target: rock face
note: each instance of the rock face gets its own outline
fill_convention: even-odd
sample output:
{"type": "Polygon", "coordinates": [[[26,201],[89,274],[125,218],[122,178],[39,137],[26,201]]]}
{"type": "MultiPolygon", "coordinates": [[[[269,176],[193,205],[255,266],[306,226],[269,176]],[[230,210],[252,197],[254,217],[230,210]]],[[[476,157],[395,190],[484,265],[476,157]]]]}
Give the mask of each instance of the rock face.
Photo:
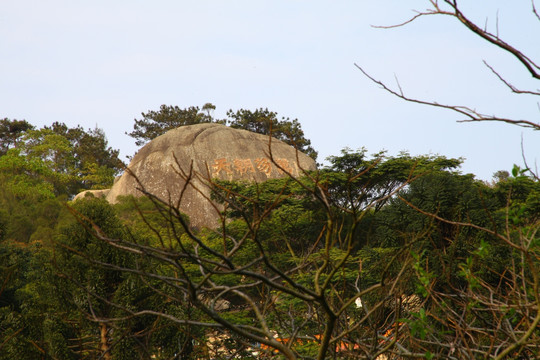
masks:
{"type": "Polygon", "coordinates": [[[102,190],[88,190],[78,193],[73,199],[73,201],[85,198],[86,196],[90,196],[100,198],[105,198],[108,194],[110,191],[110,189],[104,189],[102,190]]]}
{"type": "Polygon", "coordinates": [[[284,169],[295,176],[301,175],[303,170],[315,170],[316,166],[315,161],[308,156],[295,150],[292,146],[275,139],[270,142],[274,163],[269,159],[269,136],[262,135],[217,124],[198,124],[174,129],[156,138],[139,150],[130,163],[128,169],[113,186],[107,196],[107,200],[112,203],[116,202],[116,198],[121,195],[141,196],[140,186],[136,181],[135,176],[147,191],[166,201],[177,202],[186,182],[180,174],[189,173],[190,166],[199,176],[194,178],[183,194],[180,204],[180,210],[189,216],[191,225],[195,227],[215,227],[219,225],[219,213],[205,197],[209,197],[210,191],[204,184],[204,179],[213,178],[224,180],[240,180],[260,182],[270,179],[286,176],[284,169]],[[200,188],[201,192],[196,191],[194,187],[200,188]]]}

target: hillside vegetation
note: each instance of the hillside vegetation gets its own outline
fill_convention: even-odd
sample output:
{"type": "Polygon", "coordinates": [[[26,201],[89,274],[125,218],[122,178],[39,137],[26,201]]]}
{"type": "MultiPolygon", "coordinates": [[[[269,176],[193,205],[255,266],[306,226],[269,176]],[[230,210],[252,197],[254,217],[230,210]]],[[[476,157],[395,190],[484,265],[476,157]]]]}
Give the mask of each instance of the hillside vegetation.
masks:
{"type": "Polygon", "coordinates": [[[461,161],[440,156],[387,156],[383,151],[369,156],[367,150],[346,150],[328,159],[328,165],[301,175],[253,184],[211,180],[212,202],[225,205],[220,229],[193,230],[175,201],[165,202],[149,193],[138,199],[126,197],[114,205],[96,197],[70,202],[74,194],[85,189],[98,189],[110,186],[123,165],[99,128],[87,131],[56,123],[38,130],[25,121],[3,119],[0,165],[0,359],[86,359],[307,358],[476,358],[508,356],[529,359],[539,357],[539,262],[540,186],[534,175],[516,166],[510,172],[500,171],[490,184],[458,171],[461,161]]]}

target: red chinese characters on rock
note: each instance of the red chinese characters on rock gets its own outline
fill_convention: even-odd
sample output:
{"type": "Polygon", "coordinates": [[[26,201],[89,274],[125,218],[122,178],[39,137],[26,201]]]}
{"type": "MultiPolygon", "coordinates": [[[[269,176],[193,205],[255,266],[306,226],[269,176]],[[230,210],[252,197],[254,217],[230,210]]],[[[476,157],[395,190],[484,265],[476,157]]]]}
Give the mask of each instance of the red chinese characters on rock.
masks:
{"type": "Polygon", "coordinates": [[[238,173],[241,175],[244,175],[248,173],[255,173],[255,169],[250,159],[234,159],[233,162],[233,169],[238,173]]]}
{"type": "Polygon", "coordinates": [[[256,166],[257,170],[263,173],[268,177],[271,175],[272,169],[272,163],[270,159],[266,158],[259,158],[255,159],[255,161],[256,166]]]}
{"type": "Polygon", "coordinates": [[[216,159],[212,165],[212,176],[219,176],[221,172],[225,172],[227,176],[228,175],[232,175],[234,173],[233,172],[231,168],[231,164],[228,162],[226,158],[222,158],[220,159],[216,159]]]}
{"type": "Polygon", "coordinates": [[[215,159],[211,166],[212,177],[216,177],[224,175],[229,177],[234,175],[245,176],[249,174],[254,174],[258,172],[263,173],[269,178],[274,170],[280,175],[288,173],[293,175],[297,175],[294,168],[290,163],[288,159],[275,159],[275,164],[268,158],[260,158],[250,159],[231,159],[223,158],[215,159]]]}
{"type": "Polygon", "coordinates": [[[288,174],[292,174],[294,170],[287,159],[276,159],[275,161],[277,165],[276,170],[281,174],[287,173],[288,174]]]}

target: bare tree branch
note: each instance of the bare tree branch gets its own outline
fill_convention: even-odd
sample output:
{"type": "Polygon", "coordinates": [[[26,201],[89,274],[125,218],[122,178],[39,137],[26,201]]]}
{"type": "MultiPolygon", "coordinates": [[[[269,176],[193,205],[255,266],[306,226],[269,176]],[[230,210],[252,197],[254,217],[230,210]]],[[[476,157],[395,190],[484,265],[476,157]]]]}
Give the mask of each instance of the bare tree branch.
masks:
{"type": "Polygon", "coordinates": [[[527,120],[514,119],[492,116],[480,113],[473,109],[464,106],[448,105],[422,100],[411,98],[403,94],[400,87],[400,92],[393,90],[381,81],[374,78],[361,67],[357,63],[353,64],[370,80],[380,86],[386,91],[397,97],[409,102],[440,108],[451,110],[465,116],[467,119],[457,121],[459,122],[472,122],[491,121],[508,123],[526,128],[531,128],[535,130],[540,130],[540,123],[537,123],[527,120]]]}
{"type": "Polygon", "coordinates": [[[484,64],[491,70],[493,74],[510,89],[513,93],[520,94],[527,94],[531,95],[540,96],[540,91],[535,91],[521,90],[516,87],[510,83],[510,82],[505,79],[491,66],[484,60],[484,64]]]}
{"type": "Polygon", "coordinates": [[[535,1],[533,0],[531,0],[532,8],[532,10],[537,19],[540,21],[540,15],[537,10],[535,6],[535,1]]]}
{"type": "MultiPolygon", "coordinates": [[[[499,48],[513,55],[527,70],[533,78],[540,79],[540,66],[531,59],[516,48],[507,43],[498,36],[498,24],[497,27],[497,34],[493,34],[486,30],[479,27],[472,21],[463,14],[458,6],[457,1],[453,0],[443,0],[450,8],[450,10],[442,10],[437,1],[433,0],[429,0],[433,8],[422,12],[418,12],[416,15],[409,19],[396,25],[386,26],[374,26],[377,28],[389,29],[404,26],[422,17],[432,15],[444,15],[453,17],[460,21],[463,25],[478,36],[499,48]]],[[[538,18],[538,14],[534,6],[534,0],[533,2],[533,12],[538,18]]]]}

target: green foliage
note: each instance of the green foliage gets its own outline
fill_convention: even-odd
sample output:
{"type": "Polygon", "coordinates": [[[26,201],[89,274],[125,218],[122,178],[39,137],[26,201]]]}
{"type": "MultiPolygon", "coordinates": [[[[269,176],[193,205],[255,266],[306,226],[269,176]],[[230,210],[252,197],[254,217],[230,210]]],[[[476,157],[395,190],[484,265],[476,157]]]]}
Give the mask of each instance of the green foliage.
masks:
{"type": "Polygon", "coordinates": [[[9,282],[5,283],[4,291],[0,296],[0,336],[3,346],[0,359],[16,358],[25,359],[39,358],[48,359],[74,359],[69,354],[67,339],[72,338],[73,333],[68,325],[61,320],[64,313],[63,300],[57,296],[55,278],[49,261],[51,254],[46,244],[37,241],[29,245],[10,241],[0,242],[0,260],[7,266],[0,268],[0,272],[9,282]]]}
{"type": "Polygon", "coordinates": [[[227,122],[233,128],[237,128],[246,130],[265,135],[270,135],[293,146],[300,151],[315,159],[317,158],[317,153],[311,145],[310,140],[306,138],[300,124],[297,119],[289,120],[291,119],[283,117],[279,120],[276,112],[269,111],[267,108],[261,108],[253,111],[242,109],[236,111],[230,110],[226,113],[229,118],[227,122]]]}
{"type": "MultiPolygon", "coordinates": [[[[256,221],[262,217],[265,218],[257,230],[257,235],[266,250],[270,249],[277,254],[287,253],[294,258],[301,258],[310,251],[321,230],[324,223],[324,216],[321,208],[308,193],[306,189],[290,179],[273,179],[260,184],[254,183],[233,183],[226,181],[218,181],[219,186],[228,191],[220,192],[214,196],[216,200],[226,201],[229,205],[227,216],[232,219],[238,219],[227,226],[228,231],[236,236],[247,230],[245,220],[256,221]]],[[[305,182],[311,181],[306,178],[301,180],[305,182]]]]}
{"type": "MultiPolygon", "coordinates": [[[[132,196],[119,196],[114,207],[115,211],[125,227],[130,231],[131,235],[136,237],[139,241],[155,247],[160,247],[172,249],[177,248],[179,244],[176,237],[181,237],[184,232],[183,228],[179,221],[174,222],[174,229],[168,226],[171,219],[170,213],[164,207],[157,204],[145,197],[136,198],[132,196]]],[[[182,215],[182,220],[189,224],[189,220],[186,215],[182,215]]]]}
{"type": "Polygon", "coordinates": [[[87,187],[90,189],[106,189],[111,187],[115,177],[117,173],[117,169],[109,167],[105,165],[101,165],[101,166],[94,162],[90,162],[85,164],[81,171],[81,175],[80,179],[85,189],[87,187]]]}
{"type": "MultiPolygon", "coordinates": [[[[125,231],[125,224],[129,224],[132,230],[141,229],[144,222],[139,218],[140,225],[136,223],[134,209],[130,215],[127,210],[136,199],[127,199],[114,207],[102,199],[91,198],[77,201],[73,205],[74,218],[68,216],[58,229],[55,264],[65,280],[62,286],[62,292],[74,300],[69,304],[75,317],[69,320],[78,322],[81,332],[78,336],[92,338],[94,342],[87,350],[104,346],[110,349],[113,359],[147,358],[149,354],[161,352],[165,356],[172,356],[175,351],[179,334],[184,330],[179,326],[165,319],[158,321],[153,316],[131,317],[131,312],[147,309],[158,310],[165,308],[168,313],[182,317],[187,310],[178,307],[173,302],[164,302],[162,297],[154,291],[159,288],[163,291],[169,290],[157,281],[143,281],[138,275],[120,270],[138,268],[142,271],[156,271],[163,276],[173,276],[166,267],[153,263],[151,259],[138,256],[113,247],[94,233],[94,226],[98,227],[103,234],[112,239],[120,239],[129,238],[142,244],[160,245],[155,232],[129,233],[125,231]],[[125,318],[110,324],[106,344],[98,335],[98,327],[104,325],[96,320],[110,318],[125,318]]],[[[159,213],[146,214],[146,223],[159,227],[160,217],[159,213]]],[[[148,200],[142,199],[137,202],[139,210],[149,209],[148,200]]]]}
{"type": "Polygon", "coordinates": [[[44,127],[38,130],[24,121],[21,125],[16,121],[4,121],[6,136],[4,149],[0,155],[0,178],[6,178],[6,187],[17,197],[31,191],[46,197],[62,195],[72,196],[84,189],[96,189],[110,187],[114,180],[114,176],[124,169],[124,165],[118,158],[118,150],[113,150],[107,146],[107,141],[102,130],[98,129],[84,131],[81,127],[69,128],[64,124],[55,122],[51,127],[44,127]]]}
{"type": "Polygon", "coordinates": [[[376,153],[370,159],[366,155],[367,149],[362,149],[355,151],[347,148],[342,151],[341,156],[332,156],[328,158],[330,164],[321,171],[321,184],[327,187],[333,203],[340,207],[356,212],[364,210],[368,205],[375,210],[381,209],[395,191],[417,177],[431,173],[455,169],[462,163],[460,159],[448,159],[442,156],[425,156],[411,157],[408,153],[403,153],[396,157],[386,156],[384,152],[376,153]]]}
{"type": "Polygon", "coordinates": [[[62,186],[66,181],[65,177],[56,173],[39,159],[24,156],[19,149],[11,149],[4,155],[0,157],[0,180],[4,185],[3,187],[4,193],[12,194],[16,198],[30,197],[52,198],[55,194],[55,185],[62,186]]]}
{"type": "Polygon", "coordinates": [[[65,189],[59,189],[56,193],[65,193],[72,195],[84,189],[96,189],[110,187],[114,180],[114,176],[124,169],[124,164],[118,158],[118,150],[114,150],[109,147],[103,131],[97,128],[85,131],[81,127],[69,128],[63,123],[53,123],[51,127],[47,127],[37,130],[31,130],[26,134],[24,148],[26,157],[42,159],[43,163],[57,174],[63,176],[66,182],[65,189]]]}
{"type": "Polygon", "coordinates": [[[28,158],[18,155],[18,149],[10,149],[6,155],[0,157],[0,206],[2,210],[0,230],[4,237],[26,243],[33,237],[37,240],[42,240],[51,236],[59,210],[60,205],[54,194],[53,187],[48,179],[55,179],[56,175],[39,161],[28,161],[28,158]]]}
{"type": "Polygon", "coordinates": [[[151,110],[145,113],[141,113],[142,119],[135,119],[134,130],[128,135],[136,139],[136,145],[140,146],[170,130],[183,126],[204,123],[214,123],[227,124],[233,128],[242,129],[265,135],[270,135],[291,145],[315,159],[318,153],[311,146],[310,140],[306,138],[300,124],[297,119],[283,118],[279,120],[276,113],[263,108],[253,111],[242,109],[235,111],[231,110],[227,112],[228,119],[219,120],[211,116],[216,107],[211,103],[207,103],[201,108],[194,106],[182,109],[177,106],[161,105],[158,111],[151,110]]]}
{"type": "MultiPolygon", "coordinates": [[[[93,225],[99,226],[103,233],[113,237],[123,237],[123,230],[112,208],[104,199],[89,199],[78,201],[73,205],[73,209],[78,219],[67,217],[59,227],[55,248],[55,265],[63,279],[61,288],[64,296],[71,300],[64,306],[71,309],[70,320],[76,323],[80,332],[78,336],[82,338],[86,337],[94,341],[86,340],[87,345],[77,349],[78,352],[93,351],[90,349],[109,348],[114,341],[108,337],[104,343],[99,334],[102,326],[109,326],[96,321],[100,319],[114,317],[116,308],[104,301],[92,301],[92,295],[107,301],[123,298],[126,294],[122,292],[125,282],[129,280],[129,276],[110,268],[100,267],[99,263],[107,263],[116,266],[133,266],[133,260],[130,254],[123,253],[95,237],[92,230],[93,225]]],[[[122,333],[121,328],[113,332],[113,337],[120,336],[117,340],[121,339],[122,333]]],[[[112,351],[118,349],[118,343],[112,351]]]]}
{"type": "Polygon", "coordinates": [[[183,109],[177,106],[161,105],[159,111],[150,110],[145,113],[141,113],[142,119],[135,119],[134,130],[130,133],[126,134],[136,139],[136,145],[140,146],[172,129],[182,126],[202,123],[219,122],[214,120],[210,115],[210,111],[216,108],[211,104],[205,104],[202,110],[197,106],[193,106],[183,109]]]}
{"type": "MultiPolygon", "coordinates": [[[[58,256],[56,260],[59,268],[76,284],[81,285],[80,289],[71,289],[80,295],[74,296],[76,301],[83,303],[88,290],[107,299],[113,297],[116,290],[122,283],[123,277],[120,272],[108,269],[101,269],[97,266],[93,266],[92,262],[110,263],[119,266],[127,265],[132,263],[130,255],[119,251],[93,235],[92,226],[98,226],[107,236],[120,238],[124,235],[122,228],[112,208],[104,199],[93,199],[78,201],[72,206],[78,218],[66,219],[66,222],[62,223],[58,231],[59,235],[57,239],[57,252],[58,256]]],[[[94,312],[101,310],[94,308],[94,312]]],[[[103,309],[104,312],[111,309],[103,309]]]]}
{"type": "Polygon", "coordinates": [[[5,118],[0,120],[0,156],[5,155],[10,148],[17,147],[22,137],[27,131],[31,130],[35,127],[24,120],[12,120],[5,118]]]}
{"type": "Polygon", "coordinates": [[[415,261],[413,264],[413,268],[417,275],[418,280],[417,287],[417,291],[421,296],[426,297],[429,295],[431,285],[434,274],[427,269],[426,268],[424,263],[423,254],[418,254],[413,252],[412,256],[415,261]]]}
{"type": "MultiPolygon", "coordinates": [[[[494,193],[500,204],[508,205],[508,212],[509,220],[515,225],[524,225],[534,223],[540,219],[540,204],[539,200],[540,190],[540,183],[533,178],[525,175],[523,171],[516,170],[512,172],[517,175],[496,183],[493,188],[494,193]]],[[[506,209],[504,214],[500,216],[506,215],[506,209]]]]}
{"type": "MultiPolygon", "coordinates": [[[[482,231],[463,224],[472,223],[492,229],[496,229],[503,226],[503,219],[493,215],[505,204],[498,203],[492,189],[468,175],[461,175],[444,172],[437,172],[417,178],[399,193],[399,198],[393,198],[385,208],[375,215],[371,223],[374,230],[368,233],[367,243],[374,244],[385,247],[403,247],[411,249],[415,254],[424,254],[415,259],[417,285],[425,298],[431,287],[441,289],[466,286],[458,274],[463,271],[460,264],[483,242],[490,244],[495,242],[494,237],[482,231]],[[433,284],[430,280],[434,277],[433,284]]],[[[508,261],[508,254],[503,247],[494,245],[490,257],[495,268],[508,261]]],[[[486,281],[490,276],[486,272],[486,281]]],[[[491,281],[497,281],[495,276],[491,281]]],[[[413,277],[410,281],[415,282],[413,277]]]]}
{"type": "MultiPolygon", "coordinates": [[[[108,146],[108,142],[102,129],[97,128],[85,130],[79,126],[72,128],[68,128],[65,124],[54,122],[50,128],[54,133],[64,137],[69,141],[74,152],[75,166],[79,176],[84,177],[93,174],[98,169],[101,171],[106,168],[109,172],[108,179],[108,185],[110,186],[115,175],[124,169],[125,165],[118,157],[120,150],[115,150],[108,146]]],[[[94,188],[95,185],[101,186],[103,185],[85,178],[82,183],[85,189],[94,188]]]]}
{"type": "MultiPolygon", "coordinates": [[[[413,157],[405,153],[392,158],[381,152],[368,157],[365,150],[344,150],[341,155],[329,158],[329,166],[298,179],[276,179],[261,183],[216,182],[214,200],[227,204],[223,232],[207,230],[190,234],[182,225],[190,220],[156,199],[125,197],[112,207],[104,199],[89,198],[70,204],[71,212],[61,204],[67,199],[56,194],[69,192],[69,174],[81,174],[92,187],[105,187],[114,170],[112,163],[101,163],[91,157],[100,151],[83,145],[84,133],[57,124],[50,128],[28,130],[0,159],[0,359],[17,358],[69,359],[98,358],[106,347],[112,359],[192,357],[205,357],[209,329],[196,323],[215,324],[216,319],[249,330],[257,328],[260,315],[279,338],[292,339],[291,348],[296,357],[316,357],[327,327],[334,327],[326,354],[337,358],[372,353],[386,346],[399,352],[389,341],[399,336],[400,345],[425,358],[442,358],[446,350],[431,345],[452,338],[456,328],[446,318],[458,313],[474,329],[505,322],[521,333],[527,330],[522,308],[512,305],[498,312],[481,300],[493,295],[505,300],[520,286],[510,286],[516,278],[524,285],[520,301],[534,301],[536,295],[530,287],[539,252],[537,231],[540,209],[540,189],[536,180],[520,170],[490,186],[456,170],[461,161],[438,156],[413,157]],[[148,310],[161,313],[163,317],[139,313],[148,310]],[[523,262],[522,245],[527,247],[527,262],[523,262]],[[355,298],[359,297],[364,307],[356,308],[355,298]],[[86,151],[75,152],[74,144],[79,144],[86,151]],[[509,238],[500,239],[507,230],[509,238]],[[338,314],[333,324],[331,314],[338,314]]],[[[224,346],[248,359],[245,337],[222,331],[224,346]]],[[[486,343],[492,339],[482,334],[475,337],[486,343]]]]}

